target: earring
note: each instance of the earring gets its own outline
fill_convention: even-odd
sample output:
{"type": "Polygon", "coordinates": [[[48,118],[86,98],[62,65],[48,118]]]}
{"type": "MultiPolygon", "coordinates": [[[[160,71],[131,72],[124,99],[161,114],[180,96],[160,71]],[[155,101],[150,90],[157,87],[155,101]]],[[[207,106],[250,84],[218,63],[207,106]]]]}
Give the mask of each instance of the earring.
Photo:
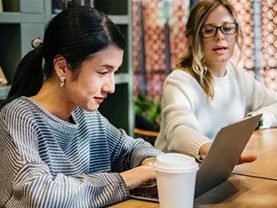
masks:
{"type": "Polygon", "coordinates": [[[62,88],[65,84],[65,77],[61,77],[60,79],[61,79],[60,87],[62,88]]]}

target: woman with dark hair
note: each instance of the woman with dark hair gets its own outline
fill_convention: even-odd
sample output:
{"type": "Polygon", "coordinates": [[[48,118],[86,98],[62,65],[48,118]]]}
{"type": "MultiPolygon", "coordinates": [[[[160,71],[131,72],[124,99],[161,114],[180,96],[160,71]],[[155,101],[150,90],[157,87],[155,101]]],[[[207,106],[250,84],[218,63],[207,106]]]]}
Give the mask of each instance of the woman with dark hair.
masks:
{"type": "MultiPolygon", "coordinates": [[[[173,71],[165,80],[163,88],[163,95],[161,105],[162,110],[161,119],[161,130],[156,141],[155,146],[164,151],[171,151],[184,153],[201,159],[205,158],[210,146],[218,131],[223,127],[240,120],[247,116],[263,113],[263,122],[260,122],[260,128],[268,128],[277,126],[277,93],[272,90],[266,89],[263,85],[248,74],[236,63],[230,60],[234,54],[235,46],[240,50],[242,47],[242,34],[240,25],[234,9],[228,0],[200,0],[193,7],[188,18],[186,35],[188,39],[189,45],[188,51],[179,60],[177,64],[177,69],[173,71]]],[[[239,163],[247,162],[251,162],[257,158],[253,155],[241,156],[239,163]]]]}
{"type": "Polygon", "coordinates": [[[24,57],[18,66],[12,86],[7,99],[2,105],[0,113],[0,148],[1,165],[0,178],[0,205],[7,207],[47,207],[90,207],[101,207],[120,201],[129,197],[129,190],[149,180],[155,179],[155,172],[150,164],[160,152],[147,143],[140,139],[134,139],[126,135],[125,131],[114,128],[97,110],[99,106],[109,94],[114,92],[115,88],[114,74],[122,63],[125,42],[121,33],[114,23],[104,14],[92,8],[79,6],[65,10],[52,19],[46,29],[43,42],[38,39],[33,40],[35,48],[24,57]]]}

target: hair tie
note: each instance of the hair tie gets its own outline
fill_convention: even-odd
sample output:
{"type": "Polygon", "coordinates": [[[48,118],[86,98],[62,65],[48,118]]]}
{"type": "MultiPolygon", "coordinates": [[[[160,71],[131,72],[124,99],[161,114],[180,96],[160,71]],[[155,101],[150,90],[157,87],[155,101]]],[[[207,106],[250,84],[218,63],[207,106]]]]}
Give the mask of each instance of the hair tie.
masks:
{"type": "Polygon", "coordinates": [[[43,44],[42,40],[38,37],[34,38],[31,42],[32,49],[33,47],[34,49],[42,45],[43,44]]]}

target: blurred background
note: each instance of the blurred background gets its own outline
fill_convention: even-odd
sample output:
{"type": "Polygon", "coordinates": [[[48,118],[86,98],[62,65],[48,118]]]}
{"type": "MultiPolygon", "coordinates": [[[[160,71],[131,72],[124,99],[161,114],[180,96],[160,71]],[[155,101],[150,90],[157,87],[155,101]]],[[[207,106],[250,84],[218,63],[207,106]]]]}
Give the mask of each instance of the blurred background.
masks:
{"type": "MultiPolygon", "coordinates": [[[[170,71],[175,68],[176,59],[186,50],[187,42],[185,35],[186,29],[185,27],[190,9],[197,0],[135,0],[132,5],[133,23],[133,58],[134,80],[134,91],[135,95],[140,93],[152,99],[160,99],[163,80],[170,71]]],[[[263,82],[265,86],[277,90],[277,8],[277,0],[229,0],[234,6],[238,14],[241,26],[244,34],[243,51],[244,55],[242,60],[244,68],[252,74],[259,80],[263,82]]]]}
{"type": "MultiPolygon", "coordinates": [[[[155,138],[159,129],[160,113],[160,101],[164,79],[175,67],[176,60],[186,51],[188,44],[185,36],[187,19],[191,8],[198,0],[0,0],[0,100],[6,97],[10,88],[17,65],[22,57],[31,49],[31,41],[35,36],[43,39],[44,29],[50,19],[63,10],[70,6],[81,5],[86,5],[94,7],[104,12],[118,25],[127,41],[127,47],[125,51],[123,63],[115,77],[116,83],[116,90],[100,107],[100,112],[110,120],[116,127],[125,129],[130,134],[141,135],[148,132],[142,132],[136,130],[151,130],[149,137],[155,138]]],[[[242,67],[267,87],[277,91],[277,0],[229,0],[234,6],[238,14],[240,23],[244,34],[242,67]]]]}
{"type": "MultiPolygon", "coordinates": [[[[187,19],[191,8],[198,0],[132,0],[132,47],[133,59],[132,63],[134,79],[133,88],[134,86],[135,120],[135,128],[157,131],[159,130],[160,114],[160,102],[163,82],[166,76],[175,68],[176,60],[186,51],[188,44],[185,36],[187,19]]],[[[237,13],[244,36],[243,45],[243,57],[239,64],[267,87],[277,91],[277,0],[229,0],[234,6],[237,13]]],[[[234,62],[238,60],[239,54],[236,50],[234,58],[234,62]]],[[[146,135],[137,135],[141,137],[146,135]]]]}

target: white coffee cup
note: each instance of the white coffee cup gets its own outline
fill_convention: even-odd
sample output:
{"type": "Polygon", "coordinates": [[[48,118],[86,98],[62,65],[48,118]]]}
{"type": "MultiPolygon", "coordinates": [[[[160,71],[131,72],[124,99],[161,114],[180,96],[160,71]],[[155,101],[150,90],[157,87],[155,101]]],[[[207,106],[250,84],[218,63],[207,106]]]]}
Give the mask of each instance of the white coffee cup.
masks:
{"type": "Polygon", "coordinates": [[[159,198],[160,208],[192,208],[193,206],[195,186],[196,173],[198,169],[198,165],[194,158],[183,154],[175,153],[164,153],[166,154],[159,155],[154,165],[157,175],[158,194],[159,198]]]}

